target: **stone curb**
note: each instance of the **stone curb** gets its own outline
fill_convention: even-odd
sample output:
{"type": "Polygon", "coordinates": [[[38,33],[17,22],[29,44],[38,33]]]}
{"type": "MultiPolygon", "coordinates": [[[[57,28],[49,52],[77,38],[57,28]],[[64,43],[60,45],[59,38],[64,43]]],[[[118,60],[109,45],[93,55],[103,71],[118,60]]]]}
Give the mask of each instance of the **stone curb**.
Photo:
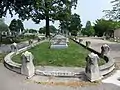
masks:
{"type": "MultiPolygon", "coordinates": [[[[107,62],[105,64],[100,66],[100,72],[102,76],[103,76],[110,73],[111,72],[115,69],[115,60],[108,56],[104,56],[103,59],[107,62]]],[[[87,47],[88,50],[94,53],[98,54],[98,56],[101,56],[101,53],[89,47],[87,47]]],[[[71,38],[72,40],[85,48],[86,48],[86,45],[83,44],[78,42],[78,41],[71,38]]]]}

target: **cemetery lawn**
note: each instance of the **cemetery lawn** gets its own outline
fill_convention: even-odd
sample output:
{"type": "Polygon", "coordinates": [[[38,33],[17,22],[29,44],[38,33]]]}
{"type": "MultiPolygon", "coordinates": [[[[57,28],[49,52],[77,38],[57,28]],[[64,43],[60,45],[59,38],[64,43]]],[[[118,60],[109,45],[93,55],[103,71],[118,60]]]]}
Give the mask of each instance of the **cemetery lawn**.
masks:
{"type": "MultiPolygon", "coordinates": [[[[32,53],[34,56],[34,63],[37,67],[38,65],[45,66],[59,66],[74,67],[72,66],[77,67],[85,67],[86,63],[86,60],[85,59],[88,53],[91,53],[88,50],[79,45],[72,41],[70,41],[68,46],[69,46],[68,48],[64,49],[50,49],[49,46],[50,48],[50,44],[49,42],[45,42],[30,49],[28,51],[32,52],[32,53]]],[[[14,61],[18,63],[21,63],[20,56],[22,55],[20,54],[15,56],[11,59],[14,61]]],[[[105,62],[102,58],[100,61],[100,65],[104,63],[105,62]]]]}

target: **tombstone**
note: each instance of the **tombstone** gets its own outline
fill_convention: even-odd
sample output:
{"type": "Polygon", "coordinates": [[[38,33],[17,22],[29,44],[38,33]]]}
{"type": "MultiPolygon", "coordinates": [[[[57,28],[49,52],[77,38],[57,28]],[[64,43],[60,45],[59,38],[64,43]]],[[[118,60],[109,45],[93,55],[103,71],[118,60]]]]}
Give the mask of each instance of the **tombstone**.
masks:
{"type": "Polygon", "coordinates": [[[91,82],[100,80],[101,78],[101,76],[99,70],[98,62],[99,58],[97,54],[92,53],[88,54],[88,56],[86,58],[86,64],[85,73],[87,77],[87,79],[91,81],[91,82]]]}
{"type": "Polygon", "coordinates": [[[33,58],[34,58],[31,52],[25,51],[27,52],[22,53],[22,60],[21,73],[22,74],[27,76],[27,78],[31,78],[35,73],[35,68],[33,62],[33,58]]]}
{"type": "Polygon", "coordinates": [[[17,43],[14,42],[11,46],[11,51],[16,52],[18,51],[17,43]]]}
{"type": "Polygon", "coordinates": [[[103,55],[108,56],[109,54],[110,48],[107,44],[103,44],[105,45],[102,45],[101,50],[101,56],[105,56],[103,55]]]}
{"type": "Polygon", "coordinates": [[[68,46],[67,42],[67,38],[61,35],[57,35],[53,37],[50,42],[51,42],[51,44],[50,48],[53,49],[58,49],[67,48],[68,46]]]}

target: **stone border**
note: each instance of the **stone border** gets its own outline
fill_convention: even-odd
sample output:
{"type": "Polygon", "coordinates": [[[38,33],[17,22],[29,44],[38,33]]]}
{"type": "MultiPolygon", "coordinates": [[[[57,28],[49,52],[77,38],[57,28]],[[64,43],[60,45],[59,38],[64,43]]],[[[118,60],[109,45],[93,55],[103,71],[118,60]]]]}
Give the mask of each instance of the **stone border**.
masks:
{"type": "Polygon", "coordinates": [[[16,55],[25,51],[41,43],[45,41],[39,41],[41,42],[37,42],[23,48],[18,50],[16,54],[16,52],[12,52],[5,56],[4,61],[4,66],[13,71],[18,72],[16,73],[21,73],[21,64],[20,64],[13,62],[11,58],[16,55]]]}
{"type": "MultiPolygon", "coordinates": [[[[21,49],[20,48],[16,54],[16,52],[12,52],[5,56],[4,61],[4,65],[9,69],[18,73],[21,73],[20,69],[21,71],[21,64],[20,64],[13,62],[11,58],[16,55],[27,50],[27,49],[31,49],[30,48],[35,46],[45,41],[41,41],[41,42],[34,43],[21,49]]],[[[102,76],[107,74],[113,71],[115,67],[115,65],[114,60],[109,57],[105,56],[103,57],[106,62],[107,63],[101,66],[100,67],[100,72],[102,76]]],[[[46,75],[61,76],[65,75],[66,76],[74,76],[75,74],[76,73],[64,72],[60,72],[56,73],[55,71],[55,73],[51,72],[48,72],[46,75]]],[[[47,71],[44,72],[39,70],[37,70],[34,72],[38,75],[42,75],[43,74],[44,76],[46,72],[47,71]],[[40,73],[42,72],[42,74],[40,73]]],[[[96,51],[91,48],[87,47],[88,50],[97,54],[100,56],[100,53],[96,51]]],[[[86,48],[86,45],[84,45],[75,40],[72,39],[73,41],[86,48]]]]}
{"type": "MultiPolygon", "coordinates": [[[[103,59],[107,62],[105,64],[100,66],[100,72],[102,76],[106,75],[113,71],[115,68],[115,60],[107,56],[104,56],[103,59]]],[[[98,54],[98,56],[101,56],[101,53],[97,51],[96,51],[93,49],[89,47],[85,47],[87,46],[85,45],[81,43],[80,43],[74,39],[71,38],[71,40],[72,40],[78,44],[84,47],[85,48],[86,48],[90,51],[94,53],[98,54]]]]}

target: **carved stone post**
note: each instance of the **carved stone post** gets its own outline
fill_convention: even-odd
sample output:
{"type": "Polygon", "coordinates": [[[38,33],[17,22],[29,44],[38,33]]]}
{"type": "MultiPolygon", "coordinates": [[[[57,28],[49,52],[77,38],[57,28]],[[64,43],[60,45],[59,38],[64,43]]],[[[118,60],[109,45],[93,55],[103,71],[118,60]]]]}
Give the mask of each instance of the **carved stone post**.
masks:
{"type": "Polygon", "coordinates": [[[22,74],[27,76],[27,78],[31,78],[35,73],[35,68],[33,62],[33,58],[34,58],[31,52],[26,51],[26,52],[22,54],[22,60],[21,73],[22,74]]]}
{"type": "Polygon", "coordinates": [[[101,79],[101,75],[100,77],[98,62],[99,58],[97,54],[92,53],[88,54],[88,56],[86,58],[86,64],[85,73],[87,77],[91,82],[96,81],[101,79]]]}
{"type": "Polygon", "coordinates": [[[11,46],[11,51],[16,52],[18,51],[17,43],[14,42],[11,46]]]}
{"type": "Polygon", "coordinates": [[[109,55],[110,48],[107,44],[103,44],[105,45],[102,45],[101,50],[101,55],[104,56],[104,55],[107,56],[109,55]]]}

